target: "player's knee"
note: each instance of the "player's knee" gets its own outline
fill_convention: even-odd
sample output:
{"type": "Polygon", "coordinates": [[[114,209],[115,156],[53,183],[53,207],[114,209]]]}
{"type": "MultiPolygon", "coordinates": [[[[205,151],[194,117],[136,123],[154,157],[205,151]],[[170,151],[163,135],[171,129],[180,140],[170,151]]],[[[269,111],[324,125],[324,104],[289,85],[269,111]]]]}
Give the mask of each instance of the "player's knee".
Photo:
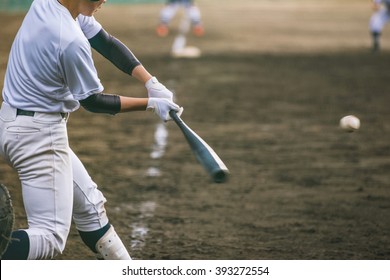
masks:
{"type": "Polygon", "coordinates": [[[106,211],[104,206],[106,199],[93,182],[88,184],[88,182],[83,184],[84,188],[77,184],[75,184],[74,191],[74,195],[75,197],[73,207],[73,220],[76,224],[76,228],[81,231],[88,232],[93,231],[108,223],[108,219],[106,211]],[[89,185],[90,187],[84,187],[89,185]]]}

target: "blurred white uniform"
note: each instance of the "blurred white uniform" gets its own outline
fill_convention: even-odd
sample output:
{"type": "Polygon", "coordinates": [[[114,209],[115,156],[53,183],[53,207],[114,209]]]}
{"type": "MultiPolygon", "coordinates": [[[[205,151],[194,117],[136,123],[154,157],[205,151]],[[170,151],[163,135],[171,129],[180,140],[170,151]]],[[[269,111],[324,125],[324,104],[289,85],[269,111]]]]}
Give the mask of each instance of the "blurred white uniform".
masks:
{"type": "Polygon", "coordinates": [[[385,25],[390,19],[390,0],[373,0],[373,4],[377,7],[377,9],[373,14],[370,19],[369,25],[372,36],[373,42],[373,51],[378,51],[380,47],[380,37],[383,29],[385,25]]]}
{"type": "Polygon", "coordinates": [[[198,7],[195,5],[193,0],[169,0],[162,10],[160,12],[160,23],[156,31],[159,36],[166,36],[168,33],[168,26],[169,24],[180,9],[184,9],[185,13],[185,16],[189,19],[191,24],[193,28],[193,33],[198,36],[202,36],[204,31],[201,22],[201,13],[198,7]]]}

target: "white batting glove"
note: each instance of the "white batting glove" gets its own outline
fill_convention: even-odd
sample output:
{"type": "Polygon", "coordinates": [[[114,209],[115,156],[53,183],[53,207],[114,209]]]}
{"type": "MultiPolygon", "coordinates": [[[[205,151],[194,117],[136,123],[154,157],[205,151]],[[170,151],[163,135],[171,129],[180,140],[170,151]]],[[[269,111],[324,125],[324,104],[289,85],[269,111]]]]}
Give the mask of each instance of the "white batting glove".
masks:
{"type": "Polygon", "coordinates": [[[173,119],[169,116],[169,111],[172,110],[176,111],[176,113],[179,117],[181,115],[184,109],[175,103],[165,98],[152,98],[154,97],[148,99],[147,110],[152,111],[157,115],[161,118],[160,119],[166,122],[173,119]]]}
{"type": "Polygon", "coordinates": [[[173,93],[169,90],[162,84],[158,81],[156,77],[151,77],[145,84],[145,86],[148,92],[148,97],[151,98],[165,98],[171,100],[169,101],[173,101],[173,93]]]}

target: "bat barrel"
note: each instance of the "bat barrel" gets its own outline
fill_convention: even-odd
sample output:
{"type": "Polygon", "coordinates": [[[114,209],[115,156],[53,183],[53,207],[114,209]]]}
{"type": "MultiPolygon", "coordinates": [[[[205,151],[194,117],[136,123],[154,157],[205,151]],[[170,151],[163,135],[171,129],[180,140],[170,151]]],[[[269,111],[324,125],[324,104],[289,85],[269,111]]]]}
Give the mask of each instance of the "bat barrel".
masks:
{"type": "MultiPolygon", "coordinates": [[[[210,175],[212,179],[215,183],[222,183],[227,181],[229,173],[228,169],[219,157],[211,147],[205,142],[199,138],[192,138],[190,145],[197,159],[205,169],[210,175]]],[[[188,136],[185,137],[188,139],[188,136]]]]}
{"type": "Polygon", "coordinates": [[[210,175],[214,183],[222,183],[227,181],[229,173],[228,169],[219,157],[211,147],[198,135],[188,127],[181,118],[177,115],[175,111],[169,111],[170,115],[175,122],[182,131],[190,146],[197,159],[205,169],[210,175]]]}
{"type": "Polygon", "coordinates": [[[225,170],[224,170],[218,169],[220,170],[215,170],[211,175],[214,182],[217,183],[222,183],[226,182],[228,178],[228,174],[230,174],[225,170]]]}

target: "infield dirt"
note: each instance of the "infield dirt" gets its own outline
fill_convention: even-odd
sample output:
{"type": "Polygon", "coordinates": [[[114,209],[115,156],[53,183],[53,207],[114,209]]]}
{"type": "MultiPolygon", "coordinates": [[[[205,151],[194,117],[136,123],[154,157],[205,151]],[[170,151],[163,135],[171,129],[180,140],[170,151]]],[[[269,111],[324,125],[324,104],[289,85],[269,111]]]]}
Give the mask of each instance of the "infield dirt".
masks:
{"type": "MultiPolygon", "coordinates": [[[[390,100],[389,87],[390,35],[385,28],[381,53],[371,54],[368,26],[371,9],[369,2],[355,0],[331,1],[298,0],[292,1],[235,0],[217,1],[200,0],[199,5],[202,11],[206,32],[204,38],[188,37],[188,43],[201,48],[202,56],[196,59],[172,59],[169,53],[176,29],[165,39],[154,35],[160,4],[120,6],[107,5],[95,15],[107,30],[128,45],[150,72],[177,93],[177,102],[184,107],[183,120],[215,149],[231,171],[230,181],[225,184],[212,184],[207,174],[197,162],[178,128],[171,122],[167,124],[168,140],[163,157],[156,159],[150,158],[158,118],[147,111],[113,116],[92,114],[81,109],[71,115],[68,123],[70,143],[107,199],[106,208],[111,221],[134,259],[176,259],[180,260],[257,259],[295,260],[306,259],[390,259],[390,100]],[[338,126],[340,118],[351,113],[361,119],[361,128],[353,133],[344,133],[338,126]],[[162,174],[158,177],[146,176],[149,167],[156,167],[162,174]]],[[[97,68],[106,92],[142,97],[147,93],[143,86],[94,53],[97,68]]],[[[0,13],[0,73],[3,78],[10,46],[24,14],[0,13]]],[[[0,164],[0,181],[9,187],[16,209],[16,228],[27,226],[17,174],[2,160],[0,164]]],[[[66,249],[57,259],[94,259],[94,255],[83,245],[76,230],[72,227],[66,249]]]]}

